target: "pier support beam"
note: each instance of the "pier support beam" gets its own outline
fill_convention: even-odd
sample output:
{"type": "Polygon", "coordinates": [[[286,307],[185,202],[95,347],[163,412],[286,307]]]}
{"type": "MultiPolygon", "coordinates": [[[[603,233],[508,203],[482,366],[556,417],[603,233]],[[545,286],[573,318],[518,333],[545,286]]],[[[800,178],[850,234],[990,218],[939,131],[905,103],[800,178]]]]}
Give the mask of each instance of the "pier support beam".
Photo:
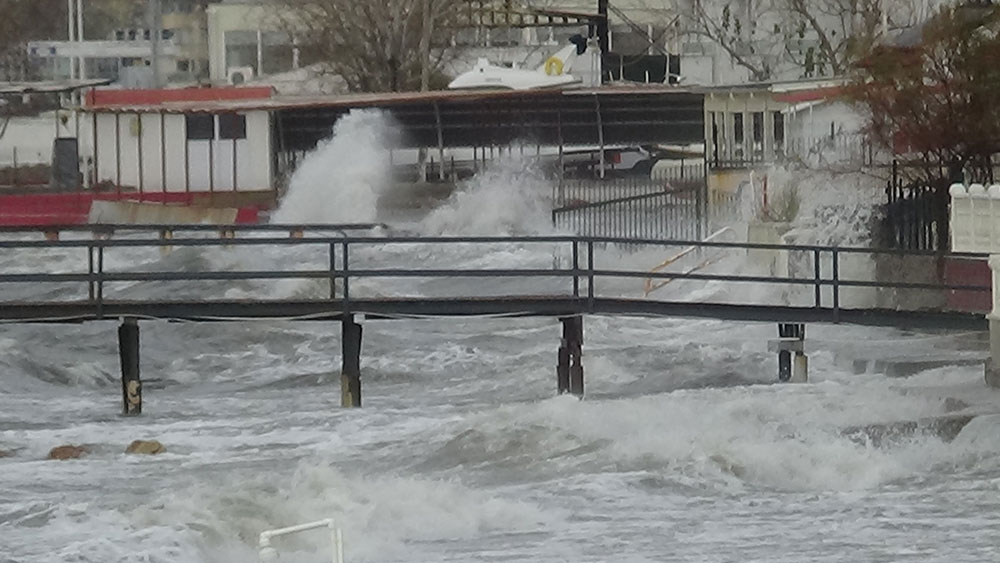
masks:
{"type": "Polygon", "coordinates": [[[583,317],[567,317],[560,319],[562,326],[562,338],[558,353],[557,376],[557,386],[559,394],[569,393],[580,397],[584,396],[584,383],[582,359],[583,329],[583,317]]]}
{"type": "Polygon", "coordinates": [[[124,318],[118,330],[122,381],[123,403],[123,416],[136,416],[142,413],[142,387],[140,377],[139,332],[138,321],[134,318],[124,318]]]}
{"type": "Polygon", "coordinates": [[[804,351],[805,325],[800,323],[780,323],[778,327],[779,339],[768,342],[768,350],[778,352],[778,377],[780,382],[786,382],[803,383],[808,381],[808,359],[804,351]]]}
{"type": "Polygon", "coordinates": [[[363,331],[361,326],[352,314],[346,314],[342,322],[342,372],[341,376],[342,406],[346,408],[361,407],[360,357],[363,331]]]}

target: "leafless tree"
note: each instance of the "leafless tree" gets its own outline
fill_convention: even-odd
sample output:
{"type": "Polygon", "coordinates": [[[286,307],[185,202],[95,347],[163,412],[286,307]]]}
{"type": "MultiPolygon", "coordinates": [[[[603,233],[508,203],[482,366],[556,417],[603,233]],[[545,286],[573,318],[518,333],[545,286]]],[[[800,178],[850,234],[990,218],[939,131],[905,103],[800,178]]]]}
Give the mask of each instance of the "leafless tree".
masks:
{"type": "Polygon", "coordinates": [[[842,75],[869,52],[886,33],[918,23],[928,0],[693,0],[688,30],[711,40],[730,56],[736,64],[747,69],[754,80],[767,80],[787,69],[794,69],[800,77],[842,75]]]}
{"type": "Polygon", "coordinates": [[[368,1],[346,0],[277,0],[272,11],[277,26],[289,33],[303,54],[303,60],[317,63],[329,73],[340,75],[353,91],[371,92],[416,90],[436,85],[434,80],[444,62],[446,33],[434,32],[450,26],[458,0],[390,0],[368,1]]]}

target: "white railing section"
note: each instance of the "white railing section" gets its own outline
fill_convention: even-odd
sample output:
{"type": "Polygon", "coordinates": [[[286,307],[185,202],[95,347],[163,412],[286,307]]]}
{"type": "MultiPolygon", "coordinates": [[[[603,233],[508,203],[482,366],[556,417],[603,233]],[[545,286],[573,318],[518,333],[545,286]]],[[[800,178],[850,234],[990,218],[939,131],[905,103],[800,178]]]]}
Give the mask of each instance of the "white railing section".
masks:
{"type": "Polygon", "coordinates": [[[278,560],[279,555],[277,551],[271,544],[271,539],[275,537],[298,533],[320,528],[328,528],[331,535],[332,550],[330,559],[332,563],[344,563],[342,530],[335,523],[333,519],[322,520],[289,527],[264,531],[259,535],[258,554],[260,561],[269,562],[278,560]]]}
{"type": "Polygon", "coordinates": [[[973,184],[967,187],[961,184],[953,184],[949,190],[951,198],[950,227],[953,252],[983,253],[1000,254],[1000,183],[987,187],[981,184],[973,184]]]}

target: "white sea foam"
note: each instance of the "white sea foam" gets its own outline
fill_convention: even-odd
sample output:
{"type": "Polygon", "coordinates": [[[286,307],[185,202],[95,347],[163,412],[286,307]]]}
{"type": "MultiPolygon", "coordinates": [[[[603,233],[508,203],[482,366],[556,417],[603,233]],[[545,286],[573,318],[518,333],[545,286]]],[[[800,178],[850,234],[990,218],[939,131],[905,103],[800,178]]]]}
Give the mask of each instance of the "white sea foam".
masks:
{"type": "Polygon", "coordinates": [[[387,150],[393,145],[395,133],[390,117],[381,112],[372,110],[354,110],[337,121],[330,137],[322,142],[300,165],[291,178],[288,191],[272,218],[272,223],[367,223],[376,221],[378,195],[388,188],[392,173],[387,150]]]}
{"type": "Polygon", "coordinates": [[[552,233],[551,210],[551,184],[533,158],[510,151],[487,165],[486,169],[460,185],[448,202],[428,215],[421,223],[422,232],[431,235],[519,235],[552,233]]]}

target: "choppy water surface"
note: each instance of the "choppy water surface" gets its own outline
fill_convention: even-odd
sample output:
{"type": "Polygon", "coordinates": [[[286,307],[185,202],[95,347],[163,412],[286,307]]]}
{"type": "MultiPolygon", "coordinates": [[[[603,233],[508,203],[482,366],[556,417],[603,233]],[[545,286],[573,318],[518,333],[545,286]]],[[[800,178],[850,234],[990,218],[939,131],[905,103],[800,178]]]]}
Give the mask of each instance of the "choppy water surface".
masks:
{"type": "MultiPolygon", "coordinates": [[[[365,409],[339,409],[339,325],[315,322],[251,322],[227,324],[142,323],[145,414],[139,419],[121,419],[115,324],[0,327],[0,448],[15,454],[0,460],[0,562],[241,562],[255,560],[259,531],[333,516],[344,526],[348,561],[392,562],[441,561],[917,561],[978,562],[992,560],[1000,511],[1000,419],[982,415],[968,424],[899,426],[899,422],[993,411],[999,397],[984,386],[980,366],[937,367],[904,379],[856,371],[855,361],[980,351],[980,335],[810,325],[811,384],[775,385],[776,362],[765,347],[776,331],[772,325],[693,320],[589,317],[585,322],[586,401],[554,396],[559,324],[549,319],[396,320],[366,323],[362,369],[365,409]],[[78,461],[44,461],[49,448],[67,443],[89,445],[93,453],[78,461]],[[169,452],[154,457],[126,456],[123,448],[137,437],[161,440],[169,452]]],[[[545,221],[532,215],[532,179],[520,178],[525,197],[470,191],[427,216],[405,216],[409,228],[434,234],[532,232],[545,221]]],[[[551,265],[552,248],[430,250],[419,247],[371,250],[370,259],[385,263],[413,260],[465,266],[551,265]]],[[[165,268],[230,267],[322,260],[308,250],[272,257],[234,251],[180,252],[166,256],[123,253],[117,260],[165,268]]],[[[318,533],[277,541],[285,561],[327,561],[325,535],[318,533]]],[[[405,287],[424,296],[472,289],[458,281],[405,287]]],[[[211,295],[252,295],[260,285],[192,289],[211,295]]],[[[308,283],[267,286],[277,296],[325,290],[308,283]]],[[[171,288],[136,284],[116,290],[139,296],[171,288]]],[[[406,281],[387,280],[358,291],[400,291],[406,281]]],[[[24,267],[22,255],[4,254],[0,265],[9,271],[24,267]]],[[[321,189],[318,180],[299,180],[298,190],[321,189]]],[[[50,295],[45,288],[22,288],[26,295],[50,295]]],[[[325,176],[318,163],[309,174],[325,176]]],[[[40,259],[69,260],[53,253],[40,259]]]]}

